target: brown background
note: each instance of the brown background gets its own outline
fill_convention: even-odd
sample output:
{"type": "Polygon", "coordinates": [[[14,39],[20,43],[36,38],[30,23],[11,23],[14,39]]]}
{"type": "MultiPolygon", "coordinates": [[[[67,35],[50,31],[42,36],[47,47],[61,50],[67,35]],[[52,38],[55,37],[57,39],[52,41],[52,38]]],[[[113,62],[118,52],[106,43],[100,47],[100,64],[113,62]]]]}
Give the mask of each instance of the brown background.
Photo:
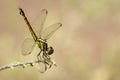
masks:
{"type": "Polygon", "coordinates": [[[39,15],[40,10],[44,8],[48,10],[49,12],[46,23],[46,26],[57,22],[61,22],[64,26],[58,30],[48,41],[49,45],[53,46],[55,50],[55,53],[51,56],[53,60],[57,63],[58,67],[53,67],[45,73],[44,74],[40,74],[38,70],[35,68],[28,67],[24,69],[20,67],[18,68],[1,71],[0,72],[0,80],[119,80],[120,78],[120,43],[120,0],[18,0],[0,0],[0,66],[5,65],[10,63],[21,62],[32,60],[35,58],[36,54],[32,54],[28,56],[22,56],[21,51],[22,41],[23,43],[24,39],[31,36],[25,23],[23,19],[19,14],[19,7],[23,8],[27,16],[31,23],[35,20],[37,15],[39,15]]]}

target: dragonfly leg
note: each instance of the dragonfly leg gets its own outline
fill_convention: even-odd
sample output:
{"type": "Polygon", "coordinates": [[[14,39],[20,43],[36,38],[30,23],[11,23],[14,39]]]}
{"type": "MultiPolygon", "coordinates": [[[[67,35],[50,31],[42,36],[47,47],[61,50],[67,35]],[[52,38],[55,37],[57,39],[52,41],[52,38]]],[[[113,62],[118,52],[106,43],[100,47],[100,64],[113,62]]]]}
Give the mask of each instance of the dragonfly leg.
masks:
{"type": "Polygon", "coordinates": [[[53,64],[54,64],[49,55],[45,52],[44,51],[42,56],[44,60],[45,64],[49,65],[48,66],[48,68],[51,68],[53,64]]]}
{"type": "Polygon", "coordinates": [[[42,60],[42,62],[45,66],[45,71],[50,68],[51,68],[54,63],[53,62],[50,57],[46,52],[47,51],[43,51],[41,50],[37,55],[37,57],[38,61],[42,60]],[[41,54],[42,51],[42,56],[41,54]]]}
{"type": "Polygon", "coordinates": [[[37,59],[38,61],[42,60],[42,58],[40,54],[41,54],[42,50],[37,54],[37,59]]]}

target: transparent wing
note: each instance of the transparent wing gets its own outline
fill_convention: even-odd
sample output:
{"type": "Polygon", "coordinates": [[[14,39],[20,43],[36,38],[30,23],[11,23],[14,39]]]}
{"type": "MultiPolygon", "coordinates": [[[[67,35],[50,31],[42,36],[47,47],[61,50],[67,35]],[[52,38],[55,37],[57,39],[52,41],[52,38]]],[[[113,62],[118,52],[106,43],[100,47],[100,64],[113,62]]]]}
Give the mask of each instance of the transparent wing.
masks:
{"type": "Polygon", "coordinates": [[[45,63],[41,62],[37,64],[35,64],[35,66],[39,71],[40,73],[44,73],[47,69],[47,65],[45,63]]]}
{"type": "Polygon", "coordinates": [[[39,36],[44,26],[44,22],[45,22],[48,12],[46,9],[42,9],[40,12],[40,15],[38,15],[33,25],[36,35],[39,36]]]}
{"type": "Polygon", "coordinates": [[[24,40],[22,47],[22,53],[24,56],[30,54],[31,54],[31,53],[33,50],[36,44],[36,42],[33,42],[35,41],[31,38],[28,38],[24,40]]]}
{"type": "Polygon", "coordinates": [[[40,35],[42,38],[43,39],[47,40],[48,39],[55,33],[56,30],[57,32],[57,28],[58,29],[63,25],[60,23],[55,23],[57,24],[53,24],[51,25],[43,31],[42,31],[40,35]]]}

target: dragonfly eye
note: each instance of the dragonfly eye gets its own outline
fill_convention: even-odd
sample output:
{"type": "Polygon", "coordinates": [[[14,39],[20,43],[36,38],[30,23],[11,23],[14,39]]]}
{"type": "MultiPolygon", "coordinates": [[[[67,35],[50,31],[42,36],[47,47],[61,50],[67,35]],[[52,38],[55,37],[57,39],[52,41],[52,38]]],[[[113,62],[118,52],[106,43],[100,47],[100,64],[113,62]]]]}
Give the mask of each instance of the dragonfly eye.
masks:
{"type": "Polygon", "coordinates": [[[48,47],[48,55],[49,55],[53,54],[54,50],[53,47],[49,46],[51,47],[48,47]]]}

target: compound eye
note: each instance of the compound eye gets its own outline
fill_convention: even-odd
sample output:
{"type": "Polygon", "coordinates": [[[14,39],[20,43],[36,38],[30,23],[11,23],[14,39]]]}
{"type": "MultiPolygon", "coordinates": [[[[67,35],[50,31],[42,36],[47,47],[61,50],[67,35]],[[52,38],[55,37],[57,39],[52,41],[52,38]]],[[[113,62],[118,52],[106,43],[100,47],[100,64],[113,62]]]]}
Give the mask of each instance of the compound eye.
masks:
{"type": "Polygon", "coordinates": [[[49,55],[53,54],[54,50],[51,46],[49,47],[48,48],[48,55],[49,55]]]}

